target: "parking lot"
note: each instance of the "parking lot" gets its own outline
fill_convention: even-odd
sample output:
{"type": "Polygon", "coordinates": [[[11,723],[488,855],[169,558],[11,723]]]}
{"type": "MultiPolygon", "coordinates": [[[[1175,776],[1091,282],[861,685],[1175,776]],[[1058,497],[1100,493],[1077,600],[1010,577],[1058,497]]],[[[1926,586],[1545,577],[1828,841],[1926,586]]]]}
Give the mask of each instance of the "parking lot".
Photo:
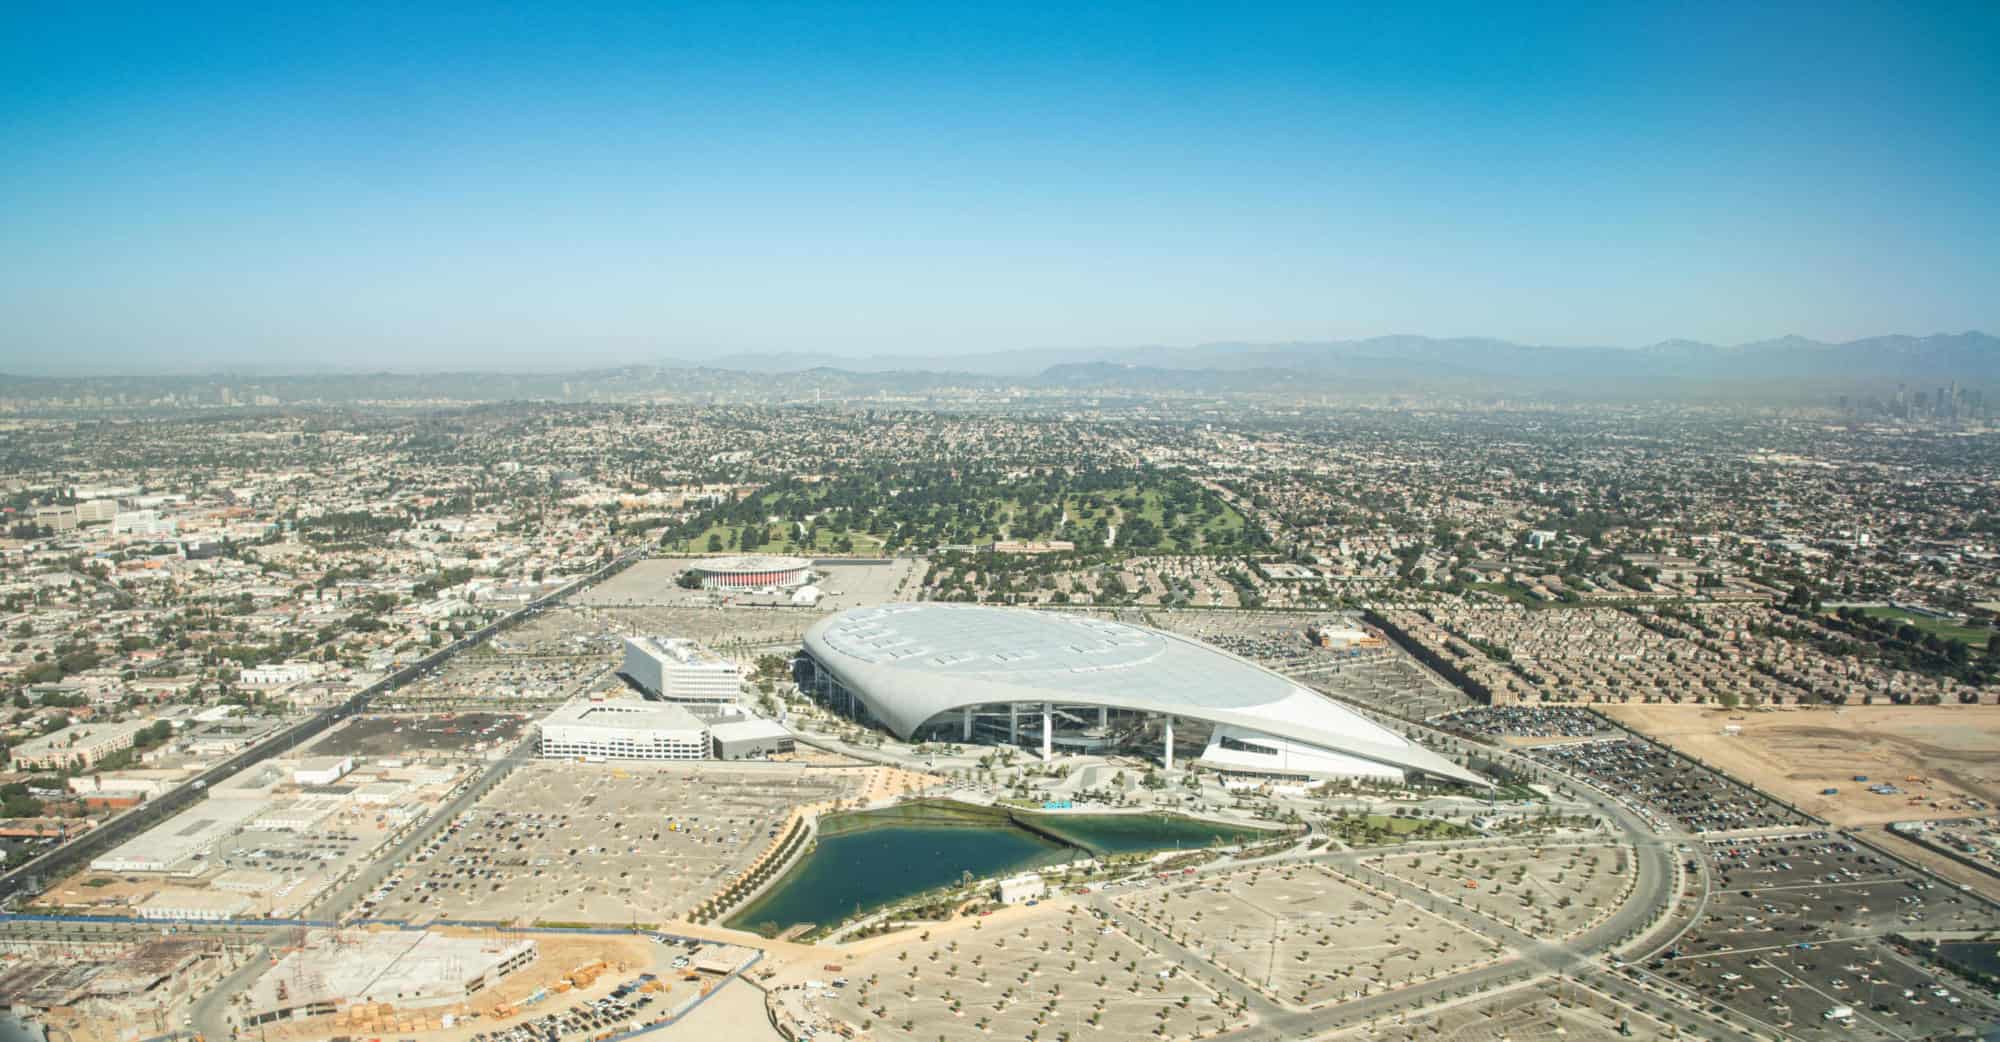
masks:
{"type": "Polygon", "coordinates": [[[353,756],[366,759],[398,758],[412,760],[480,757],[491,751],[510,747],[523,733],[530,719],[528,714],[469,712],[432,715],[378,714],[351,717],[309,746],[311,756],[353,756]]]}
{"type": "Polygon", "coordinates": [[[1782,1030],[1837,1028],[1843,1038],[1897,1040],[1926,1038],[2000,1016],[1988,999],[1943,981],[1912,959],[1895,950],[1891,933],[1992,927],[2000,923],[1985,907],[1955,890],[1917,877],[1896,863],[1829,833],[1813,831],[1763,839],[1718,841],[1705,845],[1716,880],[1706,919],[1676,946],[1643,967],[1643,972],[1694,994],[1712,1012],[1782,1030]]]}
{"type": "Polygon", "coordinates": [[[1386,855],[1367,861],[1370,866],[1456,902],[1498,922],[1540,938],[1559,940],[1582,932],[1614,910],[1630,893],[1634,884],[1630,848],[1615,844],[1549,846],[1533,845],[1460,851],[1386,855]]]}
{"type": "Polygon", "coordinates": [[[1005,925],[918,934],[828,971],[818,982],[775,997],[806,1014],[858,1027],[872,1023],[878,1037],[950,1040],[954,1042],[1092,1035],[1107,1039],[1188,1038],[1242,1022],[1239,1014],[1177,965],[1108,922],[1074,905],[1044,905],[1025,919],[1008,918],[1005,925]]]}
{"type": "Polygon", "coordinates": [[[1454,1003],[1423,1011],[1397,1015],[1393,1031],[1384,1032],[1379,1024],[1359,1024],[1322,1039],[1359,1039],[1424,1040],[1428,1042],[1617,1042],[1628,1039],[1658,1039],[1672,1037],[1672,1032],[1662,1023],[1645,1014],[1616,1003],[1586,988],[1558,985],[1547,989],[1516,989],[1468,1002],[1454,1003]]]}
{"type": "Polygon", "coordinates": [[[1445,714],[1434,719],[1434,725],[1446,731],[1481,738],[1558,739],[1596,737],[1616,730],[1596,713],[1583,708],[1564,706],[1507,705],[1503,706],[1477,706],[1445,714]]]}
{"type": "Polygon", "coordinates": [[[1189,944],[1219,968],[1279,1002],[1295,1007],[1315,1007],[1457,972],[1498,959],[1506,951],[1500,944],[1318,865],[1301,864],[1209,875],[1187,884],[1148,885],[1117,898],[1116,907],[1189,944]]]}
{"type": "Polygon", "coordinates": [[[1528,755],[1563,772],[1583,777],[1608,792],[1669,817],[1685,829],[1699,833],[1807,825],[1809,820],[1757,793],[1652,743],[1630,737],[1535,747],[1528,755]]]}
{"type": "MultiPolygon", "coordinates": [[[[919,558],[873,559],[814,558],[812,584],[822,592],[817,610],[836,611],[912,599],[927,563],[919,558]]],[[[698,589],[690,590],[677,586],[676,579],[697,557],[645,559],[572,599],[575,605],[592,608],[637,608],[654,607],[699,608],[737,598],[698,589]]]]}
{"type": "Polygon", "coordinates": [[[853,796],[864,774],[777,764],[727,767],[709,763],[600,765],[540,762],[518,769],[405,864],[368,899],[363,913],[385,918],[654,924],[684,914],[748,865],[772,843],[778,828],[798,805],[853,796]]]}

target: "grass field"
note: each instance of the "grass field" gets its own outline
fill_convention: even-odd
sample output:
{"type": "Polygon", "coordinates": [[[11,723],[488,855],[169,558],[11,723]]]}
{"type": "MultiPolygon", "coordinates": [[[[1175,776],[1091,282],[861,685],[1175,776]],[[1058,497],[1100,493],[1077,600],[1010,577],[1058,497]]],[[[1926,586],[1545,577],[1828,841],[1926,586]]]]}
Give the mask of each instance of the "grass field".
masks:
{"type": "MultiPolygon", "coordinates": [[[[1133,553],[1194,553],[1213,548],[1231,547],[1244,537],[1249,522],[1237,509],[1222,502],[1212,515],[1191,511],[1179,515],[1173,528],[1166,527],[1168,494],[1165,488],[1133,482],[1119,488],[1065,493],[1047,502],[1001,493],[972,494],[944,509],[910,519],[915,530],[908,547],[926,551],[942,545],[977,545],[1007,539],[1026,539],[1036,528],[1029,520],[1039,515],[1041,531],[1058,527],[1065,519],[1078,543],[1088,543],[1088,533],[1101,527],[1112,532],[1113,549],[1133,553]],[[1137,534],[1149,529],[1158,539],[1137,534]]],[[[800,544],[798,527],[788,522],[766,525],[768,538],[752,552],[781,554],[882,553],[886,539],[851,526],[842,536],[826,528],[817,529],[811,546],[800,544]],[[843,536],[852,547],[844,551],[837,545],[843,536]]],[[[745,525],[718,523],[690,537],[665,544],[670,553],[737,552],[745,525]],[[718,538],[720,547],[711,551],[710,536],[718,538]]],[[[766,496],[761,502],[771,516],[796,516],[797,509],[812,507],[797,491],[766,496]]],[[[874,525],[886,532],[896,525],[877,517],[874,525]]]]}
{"type": "Polygon", "coordinates": [[[1861,607],[1860,612],[1871,617],[1895,620],[1900,623],[1907,623],[1926,633],[1963,642],[1977,649],[1982,649],[1995,631],[1986,627],[1930,617],[1900,609],[1888,607],[1861,607]]]}
{"type": "MultiPolygon", "coordinates": [[[[797,527],[790,524],[765,525],[770,539],[752,552],[763,554],[802,554],[806,555],[842,552],[867,556],[879,553],[884,544],[881,538],[857,530],[845,534],[853,549],[839,552],[834,549],[840,537],[826,529],[816,529],[814,544],[807,546],[798,541],[797,527]]],[[[715,525],[689,539],[669,543],[663,548],[670,553],[700,554],[708,552],[708,540],[711,535],[720,538],[723,553],[732,552],[732,547],[739,545],[741,532],[749,526],[715,525]]]]}

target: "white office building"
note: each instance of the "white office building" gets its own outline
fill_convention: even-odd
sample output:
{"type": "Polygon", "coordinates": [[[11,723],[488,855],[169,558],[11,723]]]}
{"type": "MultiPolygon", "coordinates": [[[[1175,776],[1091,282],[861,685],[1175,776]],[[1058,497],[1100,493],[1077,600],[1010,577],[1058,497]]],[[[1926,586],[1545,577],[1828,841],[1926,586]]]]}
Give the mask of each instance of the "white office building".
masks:
{"type": "Polygon", "coordinates": [[[740,668],[733,662],[708,652],[690,639],[650,636],[626,637],[623,673],[650,694],[670,702],[712,705],[737,702],[743,680],[740,668]]]}
{"type": "Polygon", "coordinates": [[[711,737],[706,725],[685,708],[671,704],[634,700],[601,702],[573,702],[555,711],[538,724],[538,752],[543,758],[594,761],[625,760],[704,760],[710,755],[711,737]]]}

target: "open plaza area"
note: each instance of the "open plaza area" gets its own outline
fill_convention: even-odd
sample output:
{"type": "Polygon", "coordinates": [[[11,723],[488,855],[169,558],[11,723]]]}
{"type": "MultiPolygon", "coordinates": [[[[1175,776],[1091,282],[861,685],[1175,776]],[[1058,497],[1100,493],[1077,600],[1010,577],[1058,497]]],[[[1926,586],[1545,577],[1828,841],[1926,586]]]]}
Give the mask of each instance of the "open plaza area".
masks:
{"type": "Polygon", "coordinates": [[[856,797],[867,783],[868,768],[833,769],[780,764],[745,765],[636,763],[623,765],[538,762],[516,770],[419,852],[369,898],[366,911],[376,917],[402,920],[591,923],[604,924],[657,923],[682,916],[749,866],[774,845],[783,827],[800,809],[856,797]]]}
{"type": "Polygon", "coordinates": [[[772,994],[772,1004],[801,1027],[845,1025],[875,1038],[967,1042],[1026,1038],[1189,1039],[1247,1023],[1235,1007],[1193,978],[1177,962],[1075,904],[1065,902],[896,939],[899,943],[876,946],[867,956],[831,964],[813,979],[772,994]]]}
{"type": "Polygon", "coordinates": [[[1142,887],[1117,899],[1118,908],[1185,942],[1219,968],[1276,1001],[1292,1007],[1312,1007],[1389,990],[1496,961],[1506,950],[1498,942],[1476,935],[1417,906],[1321,866],[1308,864],[1251,868],[1185,882],[1142,887]]]}

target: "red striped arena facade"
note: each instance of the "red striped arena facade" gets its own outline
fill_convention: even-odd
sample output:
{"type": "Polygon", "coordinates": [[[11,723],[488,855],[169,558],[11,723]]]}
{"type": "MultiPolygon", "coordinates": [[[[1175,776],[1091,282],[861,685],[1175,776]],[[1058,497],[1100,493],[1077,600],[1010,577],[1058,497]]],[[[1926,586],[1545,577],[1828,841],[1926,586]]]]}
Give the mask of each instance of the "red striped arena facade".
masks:
{"type": "Polygon", "coordinates": [[[723,590],[755,590],[775,588],[792,588],[806,584],[812,577],[811,562],[803,558],[770,556],[739,556],[705,559],[691,564],[690,569],[700,576],[703,588],[723,590]]]}

